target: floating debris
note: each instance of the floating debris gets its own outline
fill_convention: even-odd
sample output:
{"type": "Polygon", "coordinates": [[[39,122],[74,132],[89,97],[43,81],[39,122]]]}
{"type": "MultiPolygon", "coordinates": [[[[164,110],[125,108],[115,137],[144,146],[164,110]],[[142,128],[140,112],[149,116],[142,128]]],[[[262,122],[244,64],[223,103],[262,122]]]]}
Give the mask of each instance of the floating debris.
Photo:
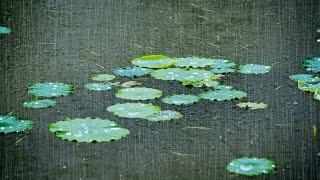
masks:
{"type": "Polygon", "coordinates": [[[143,87],[136,87],[134,88],[129,88],[121,89],[116,93],[116,97],[123,99],[132,100],[145,100],[158,98],[162,96],[162,91],[156,89],[143,87]]]}
{"type": "Polygon", "coordinates": [[[289,76],[290,79],[298,82],[299,81],[305,83],[315,83],[320,82],[320,78],[310,74],[297,74],[289,76]]]}
{"type": "Polygon", "coordinates": [[[150,121],[169,121],[179,119],[183,117],[183,116],[180,112],[171,110],[164,110],[166,111],[162,111],[158,113],[148,116],[146,119],[150,121]]]}
{"type": "Polygon", "coordinates": [[[236,64],[233,62],[229,60],[219,59],[215,59],[211,66],[212,69],[211,70],[212,72],[220,74],[225,73],[229,73],[234,72],[236,71],[232,68],[234,68],[236,64]]]}
{"type": "Polygon", "coordinates": [[[49,130],[55,134],[62,139],[70,141],[85,142],[89,143],[94,142],[99,142],[117,140],[121,139],[125,137],[130,133],[128,129],[122,128],[115,122],[107,119],[103,119],[97,118],[93,119],[88,117],[84,119],[77,118],[73,119],[66,118],[64,121],[59,121],[55,123],[50,124],[49,130]]]}
{"type": "Polygon", "coordinates": [[[49,99],[44,99],[40,100],[34,100],[26,102],[23,103],[23,107],[29,108],[33,108],[37,109],[42,108],[48,108],[52,107],[56,105],[56,101],[49,99]]]}
{"type": "Polygon", "coordinates": [[[35,124],[33,121],[21,119],[10,115],[6,115],[4,116],[0,115],[0,133],[8,134],[9,133],[17,132],[21,132],[32,129],[35,125],[35,124]]]}
{"type": "Polygon", "coordinates": [[[147,117],[160,112],[161,111],[160,107],[154,105],[150,103],[149,104],[139,103],[125,103],[123,104],[116,104],[108,107],[107,110],[107,111],[111,112],[116,115],[120,117],[131,118],[139,118],[146,119],[147,117]]]}
{"type": "Polygon", "coordinates": [[[271,68],[270,66],[261,65],[257,64],[245,64],[247,65],[242,65],[238,68],[237,72],[244,74],[264,74],[270,72],[271,68]]]}
{"type": "Polygon", "coordinates": [[[93,76],[92,79],[92,80],[97,81],[103,82],[107,82],[115,79],[116,76],[107,74],[97,74],[93,76]]]}
{"type": "Polygon", "coordinates": [[[263,174],[267,174],[272,172],[275,170],[276,166],[275,162],[267,159],[261,158],[251,158],[243,157],[245,158],[236,159],[229,163],[227,167],[227,170],[230,172],[237,174],[249,176],[254,176],[263,174]]]}
{"type": "Polygon", "coordinates": [[[200,98],[198,96],[192,95],[188,95],[182,94],[180,95],[174,95],[163,98],[161,101],[167,104],[182,105],[186,105],[193,104],[200,101],[200,98]]]}
{"type": "Polygon", "coordinates": [[[252,110],[261,109],[265,109],[268,105],[264,103],[247,102],[239,102],[241,103],[237,103],[236,105],[241,108],[251,109],[252,110]]]}
{"type": "Polygon", "coordinates": [[[130,78],[133,77],[139,77],[149,74],[154,70],[152,69],[145,68],[139,67],[123,67],[125,68],[120,68],[115,70],[114,72],[117,76],[130,77],[130,78]]]}
{"type": "Polygon", "coordinates": [[[247,95],[248,94],[242,91],[232,90],[217,90],[215,91],[210,91],[199,94],[199,97],[203,99],[207,99],[212,101],[216,100],[217,101],[223,101],[237,99],[241,99],[246,97],[247,95]]]}
{"type": "Polygon", "coordinates": [[[10,28],[2,26],[0,26],[0,35],[3,34],[10,34],[12,31],[10,28]]]}
{"type": "Polygon", "coordinates": [[[199,68],[199,67],[203,68],[207,66],[209,66],[214,62],[213,59],[204,58],[198,57],[196,57],[192,56],[194,57],[186,57],[176,58],[177,60],[175,66],[180,67],[185,67],[189,68],[190,67],[195,68],[199,68]]]}
{"type": "Polygon", "coordinates": [[[148,68],[159,69],[163,68],[167,68],[174,65],[176,61],[173,59],[163,55],[146,55],[148,56],[143,56],[139,58],[132,60],[132,64],[138,66],[148,68]]]}
{"type": "Polygon", "coordinates": [[[107,83],[87,83],[89,84],[85,84],[84,87],[89,90],[96,91],[106,91],[111,90],[111,85],[107,83]]]}
{"type": "Polygon", "coordinates": [[[37,83],[28,88],[28,93],[35,96],[40,97],[52,97],[67,96],[70,94],[74,92],[74,86],[62,83],[53,83],[49,82],[51,83],[37,83]]]}
{"type": "Polygon", "coordinates": [[[307,57],[309,58],[305,58],[303,62],[303,67],[308,71],[314,72],[316,73],[320,72],[320,57],[307,57]]]}

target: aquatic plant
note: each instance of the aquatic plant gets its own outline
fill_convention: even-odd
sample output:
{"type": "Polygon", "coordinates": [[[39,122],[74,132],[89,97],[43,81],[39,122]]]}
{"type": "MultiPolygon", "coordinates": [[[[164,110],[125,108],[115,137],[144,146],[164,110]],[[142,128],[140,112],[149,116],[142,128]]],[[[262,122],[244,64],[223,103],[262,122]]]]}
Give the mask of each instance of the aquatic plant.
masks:
{"type": "Polygon", "coordinates": [[[151,121],[168,121],[182,118],[183,116],[180,112],[171,110],[164,110],[166,111],[161,111],[152,115],[151,115],[145,118],[148,120],[151,121]]]}
{"type": "Polygon", "coordinates": [[[320,88],[318,88],[317,90],[316,88],[314,95],[314,99],[318,100],[319,102],[320,100],[320,88]]]}
{"type": "Polygon", "coordinates": [[[308,71],[314,72],[316,73],[320,72],[320,57],[307,57],[309,58],[305,58],[302,65],[303,65],[304,68],[308,71]]]}
{"type": "Polygon", "coordinates": [[[44,99],[40,100],[36,100],[28,101],[23,103],[23,107],[29,108],[33,108],[37,109],[42,108],[48,108],[52,107],[56,105],[56,101],[49,99],[44,99]]]}
{"type": "Polygon", "coordinates": [[[156,69],[167,68],[175,64],[176,61],[173,59],[169,57],[162,55],[146,55],[132,60],[132,64],[138,66],[143,67],[156,69]]]}
{"type": "Polygon", "coordinates": [[[295,81],[299,81],[305,83],[315,83],[320,82],[320,78],[310,74],[296,74],[289,76],[290,79],[295,81]]]}
{"type": "Polygon", "coordinates": [[[135,87],[133,88],[129,88],[121,89],[116,93],[116,97],[123,99],[132,100],[145,100],[158,98],[162,96],[162,91],[156,89],[143,87],[135,87]]]}
{"type": "Polygon", "coordinates": [[[150,103],[149,104],[139,103],[125,103],[123,104],[116,104],[108,107],[107,110],[108,111],[120,117],[133,118],[140,118],[144,119],[149,116],[157,113],[161,111],[160,107],[154,105],[150,103]]]}
{"type": "Polygon", "coordinates": [[[129,82],[125,82],[119,85],[124,88],[128,88],[141,85],[142,84],[136,81],[127,81],[129,82]]]}
{"type": "Polygon", "coordinates": [[[192,57],[186,57],[176,58],[177,62],[176,60],[175,66],[180,67],[185,67],[189,68],[190,67],[195,68],[199,68],[199,67],[203,68],[207,66],[209,66],[213,63],[213,59],[204,58],[198,57],[194,57],[194,56],[192,57]]]}
{"type": "Polygon", "coordinates": [[[35,96],[40,97],[53,97],[66,96],[74,92],[74,86],[62,83],[57,83],[47,82],[45,83],[38,83],[34,84],[28,88],[28,93],[35,96]]]}
{"type": "Polygon", "coordinates": [[[257,64],[244,64],[246,65],[241,65],[237,70],[237,72],[244,74],[264,74],[270,72],[271,68],[270,66],[261,65],[257,64]]]}
{"type": "Polygon", "coordinates": [[[201,99],[197,96],[193,95],[188,95],[182,94],[180,95],[174,95],[163,98],[161,101],[167,104],[182,105],[186,105],[195,103],[199,101],[201,99]]]}
{"type": "Polygon", "coordinates": [[[227,170],[230,172],[237,174],[249,176],[254,176],[263,174],[267,174],[275,170],[276,166],[275,162],[264,158],[251,158],[243,157],[245,158],[236,159],[230,162],[227,167],[227,170]]]}
{"type": "Polygon", "coordinates": [[[316,90],[320,88],[320,83],[313,84],[301,82],[302,81],[298,81],[298,88],[304,91],[311,92],[315,92],[316,90]]]}
{"type": "Polygon", "coordinates": [[[110,81],[114,79],[115,79],[116,76],[107,74],[97,74],[93,76],[92,79],[92,80],[96,81],[105,82],[110,81]]]}
{"type": "Polygon", "coordinates": [[[236,64],[233,62],[229,60],[219,59],[214,59],[214,60],[211,66],[212,69],[211,70],[212,72],[220,74],[225,73],[229,73],[234,72],[236,71],[232,68],[234,68],[236,64]]]}
{"type": "Polygon", "coordinates": [[[129,130],[121,127],[115,122],[107,119],[103,119],[97,118],[93,119],[89,117],[83,119],[80,118],[72,119],[67,118],[63,121],[59,121],[55,123],[50,124],[49,130],[55,134],[62,139],[70,141],[85,142],[89,143],[94,141],[99,142],[117,140],[121,139],[129,134],[129,130]]]}
{"type": "Polygon", "coordinates": [[[89,90],[96,91],[107,91],[111,89],[111,85],[107,83],[87,83],[89,84],[85,84],[84,87],[89,90]]]}
{"type": "Polygon", "coordinates": [[[33,121],[21,119],[10,115],[4,115],[6,116],[0,115],[0,133],[4,133],[4,134],[16,132],[21,132],[32,129],[35,125],[35,124],[33,121]]]}
{"type": "Polygon", "coordinates": [[[237,103],[236,105],[241,108],[245,108],[253,110],[259,109],[263,109],[267,107],[268,105],[264,103],[247,102],[246,102],[239,102],[241,103],[237,103]]]}
{"type": "Polygon", "coordinates": [[[230,90],[219,90],[211,91],[210,89],[210,91],[199,94],[199,97],[203,99],[207,99],[212,101],[214,100],[219,101],[223,101],[237,99],[241,99],[247,96],[247,93],[243,92],[244,91],[230,90]]]}
{"type": "Polygon", "coordinates": [[[116,69],[114,72],[117,76],[130,77],[130,78],[133,77],[140,77],[148,74],[152,72],[154,70],[152,69],[151,69],[139,67],[133,66],[135,67],[125,67],[116,69]]]}
{"type": "Polygon", "coordinates": [[[13,31],[9,28],[8,27],[0,26],[0,35],[3,34],[8,34],[12,32],[13,31]]]}

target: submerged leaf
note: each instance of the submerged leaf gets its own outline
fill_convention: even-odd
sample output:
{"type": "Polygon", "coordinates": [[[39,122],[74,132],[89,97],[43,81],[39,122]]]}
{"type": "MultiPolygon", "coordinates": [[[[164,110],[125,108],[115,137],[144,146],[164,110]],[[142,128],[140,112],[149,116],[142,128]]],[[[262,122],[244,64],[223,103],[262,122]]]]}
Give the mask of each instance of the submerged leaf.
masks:
{"type": "Polygon", "coordinates": [[[306,83],[315,83],[320,82],[320,78],[318,77],[316,77],[310,74],[297,74],[289,76],[290,79],[296,81],[300,81],[306,83]]]}
{"type": "Polygon", "coordinates": [[[166,111],[162,111],[158,113],[148,116],[146,119],[150,121],[168,121],[182,118],[184,116],[179,112],[171,110],[164,110],[166,111]]]}
{"type": "Polygon", "coordinates": [[[143,87],[136,87],[134,88],[129,88],[121,89],[116,93],[116,97],[123,99],[134,100],[145,100],[158,98],[162,96],[162,91],[156,89],[143,87]]]}
{"type": "Polygon", "coordinates": [[[270,72],[271,68],[270,66],[261,65],[257,64],[245,64],[247,65],[242,65],[238,68],[237,72],[244,74],[264,74],[270,72]]]}
{"type": "Polygon", "coordinates": [[[146,55],[132,60],[132,64],[138,66],[142,67],[158,69],[165,68],[169,67],[175,64],[175,60],[166,56],[162,55],[146,55]]]}
{"type": "Polygon", "coordinates": [[[224,73],[228,73],[235,72],[235,70],[233,69],[236,64],[233,62],[229,60],[219,59],[214,59],[214,61],[211,66],[212,70],[211,70],[212,72],[221,74],[224,73]]]}
{"type": "Polygon", "coordinates": [[[111,112],[116,115],[120,117],[133,118],[140,118],[144,119],[152,115],[161,111],[161,109],[157,106],[152,105],[154,104],[148,103],[150,104],[138,103],[126,103],[122,104],[116,104],[108,107],[107,110],[107,111],[111,112]]]}
{"type": "Polygon", "coordinates": [[[111,89],[111,85],[106,83],[87,83],[89,84],[85,84],[84,87],[89,90],[96,91],[107,91],[111,89]]]}
{"type": "Polygon", "coordinates": [[[207,99],[212,101],[214,100],[221,101],[237,99],[241,99],[247,96],[247,93],[243,92],[244,91],[230,90],[218,90],[214,91],[210,91],[199,94],[199,97],[203,99],[207,99]]]}
{"type": "Polygon", "coordinates": [[[63,121],[59,121],[50,125],[49,130],[54,133],[62,139],[70,141],[85,142],[89,143],[94,141],[99,142],[117,140],[121,139],[129,134],[129,129],[121,128],[116,122],[105,119],[96,118],[94,119],[88,117],[84,119],[75,118],[77,119],[68,119],[68,118],[63,121]]]}
{"type": "Polygon", "coordinates": [[[274,161],[271,161],[267,159],[263,158],[251,158],[243,157],[245,158],[236,159],[229,163],[227,167],[227,170],[230,172],[237,174],[251,176],[259,175],[263,174],[267,174],[275,170],[276,166],[274,161]]]}
{"type": "Polygon", "coordinates": [[[316,73],[320,72],[320,57],[307,57],[309,58],[305,58],[303,62],[303,66],[307,71],[311,71],[316,73]]]}
{"type": "Polygon", "coordinates": [[[1,26],[0,27],[0,35],[3,34],[7,34],[11,33],[11,29],[7,27],[1,26]]]}
{"type": "Polygon", "coordinates": [[[97,74],[93,76],[92,79],[92,80],[96,81],[105,82],[110,81],[116,78],[115,77],[114,75],[104,74],[97,74]]]}
{"type": "Polygon", "coordinates": [[[37,83],[28,88],[28,93],[38,97],[51,97],[66,96],[74,92],[74,86],[62,83],[53,83],[49,82],[51,83],[37,83]]]}
{"type": "Polygon", "coordinates": [[[35,126],[35,123],[32,121],[28,120],[24,120],[16,118],[17,117],[7,115],[5,116],[0,115],[0,133],[4,133],[5,134],[15,132],[20,132],[25,131],[31,129],[35,126]]]}
{"type": "Polygon", "coordinates": [[[48,99],[44,99],[40,100],[34,100],[26,102],[23,103],[23,107],[30,108],[37,108],[35,109],[42,108],[47,108],[52,107],[56,105],[56,101],[48,99]]]}
{"type": "Polygon", "coordinates": [[[161,101],[167,104],[182,105],[186,105],[195,103],[199,101],[201,99],[197,96],[191,95],[186,95],[182,94],[180,95],[174,95],[163,98],[161,101]]]}
{"type": "Polygon", "coordinates": [[[148,74],[152,72],[153,71],[152,69],[137,67],[123,67],[125,68],[120,68],[116,70],[115,71],[114,73],[119,76],[128,77],[140,77],[148,74]]]}
{"type": "Polygon", "coordinates": [[[192,56],[194,57],[186,57],[180,58],[176,58],[177,60],[176,64],[175,65],[175,66],[180,67],[185,67],[190,68],[188,67],[197,68],[202,67],[202,68],[210,65],[214,62],[213,61],[212,59],[196,57],[192,56]]]}
{"type": "Polygon", "coordinates": [[[237,103],[236,105],[241,108],[247,108],[253,110],[259,109],[263,109],[267,107],[268,105],[263,103],[259,103],[247,102],[239,102],[241,103],[237,103]]]}

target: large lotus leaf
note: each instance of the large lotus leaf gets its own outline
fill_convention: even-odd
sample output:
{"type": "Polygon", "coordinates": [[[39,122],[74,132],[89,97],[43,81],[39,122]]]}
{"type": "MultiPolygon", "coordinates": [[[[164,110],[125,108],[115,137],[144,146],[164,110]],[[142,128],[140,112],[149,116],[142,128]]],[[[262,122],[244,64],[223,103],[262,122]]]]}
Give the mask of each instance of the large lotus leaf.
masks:
{"type": "Polygon", "coordinates": [[[155,79],[168,80],[176,80],[180,78],[180,76],[184,76],[183,75],[186,71],[185,69],[175,68],[168,68],[166,69],[162,69],[156,70],[152,72],[151,71],[151,76],[155,78],[155,79]]]}
{"type": "Polygon", "coordinates": [[[316,89],[315,93],[314,94],[314,99],[318,100],[319,102],[320,100],[320,89],[316,89]]]}
{"type": "Polygon", "coordinates": [[[157,106],[152,105],[154,104],[148,103],[150,104],[138,103],[125,103],[123,104],[116,104],[108,107],[107,110],[107,111],[111,112],[116,115],[120,117],[133,118],[142,118],[142,119],[159,112],[162,110],[157,106]]]}
{"type": "Polygon", "coordinates": [[[51,83],[37,83],[28,88],[28,93],[38,97],[51,97],[66,96],[74,92],[74,86],[62,83],[53,83],[49,82],[51,83]]]}
{"type": "Polygon", "coordinates": [[[111,85],[106,83],[89,83],[84,85],[86,89],[94,91],[107,91],[111,89],[111,85]]]}
{"type": "Polygon", "coordinates": [[[180,67],[185,67],[189,68],[190,67],[197,68],[202,67],[202,68],[210,65],[214,62],[213,61],[212,59],[196,57],[192,56],[194,57],[189,57],[177,58],[177,62],[176,62],[175,66],[180,67]]]}
{"type": "Polygon", "coordinates": [[[144,75],[146,75],[152,72],[153,70],[151,69],[139,67],[123,67],[125,68],[120,68],[115,70],[114,73],[119,76],[128,77],[140,77],[144,75]]]}
{"type": "Polygon", "coordinates": [[[211,71],[215,73],[220,73],[218,74],[226,73],[235,72],[235,70],[233,69],[236,64],[233,62],[229,60],[219,59],[214,59],[214,60],[211,66],[212,70],[211,71]]]}
{"type": "Polygon", "coordinates": [[[31,129],[35,126],[35,123],[32,121],[28,120],[24,120],[16,118],[17,117],[7,115],[5,116],[0,115],[0,133],[6,133],[4,134],[15,132],[20,132],[25,131],[31,129]]]}
{"type": "Polygon", "coordinates": [[[176,61],[173,59],[163,55],[146,55],[148,56],[143,56],[132,60],[132,64],[138,66],[142,67],[158,69],[162,68],[166,68],[171,66],[175,64],[176,61]]]}
{"type": "Polygon", "coordinates": [[[47,108],[52,107],[56,105],[56,101],[49,99],[44,99],[40,100],[34,100],[26,102],[23,103],[23,107],[30,108],[36,108],[34,109],[43,108],[47,108]]]}
{"type": "Polygon", "coordinates": [[[320,82],[320,78],[318,77],[316,77],[310,74],[297,74],[289,76],[291,80],[298,81],[306,83],[315,83],[320,82]]]}
{"type": "Polygon", "coordinates": [[[163,98],[161,101],[167,104],[182,105],[186,105],[195,103],[199,101],[201,99],[197,96],[191,95],[186,95],[182,94],[180,95],[174,95],[163,98]]]}
{"type": "Polygon", "coordinates": [[[97,74],[93,76],[92,79],[92,80],[96,81],[105,82],[110,81],[116,78],[115,77],[114,75],[104,74],[97,74]]]}
{"type": "Polygon", "coordinates": [[[230,90],[217,90],[215,91],[210,91],[199,94],[199,98],[200,96],[203,100],[204,99],[221,101],[237,99],[241,99],[247,96],[247,93],[243,92],[244,91],[230,90]]]}
{"type": "Polygon", "coordinates": [[[261,65],[257,64],[247,64],[243,65],[239,66],[239,67],[237,71],[238,72],[244,74],[264,74],[270,72],[271,68],[270,66],[261,65]]]}
{"type": "Polygon", "coordinates": [[[93,119],[88,117],[84,119],[67,119],[63,121],[59,121],[55,123],[50,124],[49,130],[54,133],[59,137],[65,140],[71,141],[84,142],[90,143],[95,141],[98,142],[117,140],[121,139],[129,134],[129,130],[121,127],[114,122],[107,119],[103,119],[97,118],[93,119]]]}
{"type": "Polygon", "coordinates": [[[241,108],[245,108],[253,110],[259,109],[263,109],[267,107],[268,105],[264,103],[247,102],[246,102],[239,102],[241,103],[237,103],[236,105],[241,108]]]}
{"type": "Polygon", "coordinates": [[[275,162],[264,158],[251,158],[243,157],[245,158],[236,159],[232,161],[228,164],[227,169],[228,171],[237,174],[251,176],[259,175],[263,174],[267,174],[275,170],[276,166],[275,162]]]}
{"type": "Polygon", "coordinates": [[[308,71],[311,71],[316,73],[320,72],[320,57],[309,57],[305,59],[304,59],[303,63],[303,67],[308,71]]]}
{"type": "Polygon", "coordinates": [[[1,26],[0,27],[0,35],[3,34],[7,34],[11,33],[11,29],[7,27],[1,26]]]}
{"type": "Polygon", "coordinates": [[[301,82],[302,81],[298,81],[298,88],[304,91],[313,92],[314,92],[318,89],[320,89],[320,83],[313,84],[301,82]]]}
{"type": "Polygon", "coordinates": [[[148,116],[146,119],[150,121],[168,121],[176,119],[179,119],[183,117],[183,115],[179,112],[171,110],[164,110],[166,111],[162,111],[158,113],[148,116]]]}
{"type": "Polygon", "coordinates": [[[136,87],[134,88],[129,88],[121,89],[116,93],[116,97],[123,99],[134,100],[145,100],[158,98],[162,96],[162,91],[156,89],[143,87],[136,87]]]}

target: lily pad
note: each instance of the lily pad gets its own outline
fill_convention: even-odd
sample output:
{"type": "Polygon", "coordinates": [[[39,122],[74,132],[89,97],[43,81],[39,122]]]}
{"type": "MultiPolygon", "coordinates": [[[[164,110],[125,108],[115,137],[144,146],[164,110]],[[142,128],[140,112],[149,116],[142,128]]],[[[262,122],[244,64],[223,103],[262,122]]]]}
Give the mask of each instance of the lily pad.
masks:
{"type": "Polygon", "coordinates": [[[203,68],[212,64],[214,60],[206,58],[196,57],[192,56],[194,57],[187,57],[177,58],[176,57],[177,61],[175,65],[175,66],[180,67],[185,67],[189,68],[190,67],[195,68],[199,68],[199,67],[203,68]]]}
{"type": "Polygon", "coordinates": [[[56,101],[49,99],[44,99],[40,100],[34,100],[26,102],[23,103],[23,107],[29,108],[33,108],[37,109],[42,108],[48,108],[52,107],[56,105],[56,101]]]}
{"type": "Polygon", "coordinates": [[[62,139],[70,141],[85,142],[89,143],[94,141],[99,142],[117,140],[121,139],[125,137],[129,134],[129,129],[121,128],[116,122],[105,119],[96,118],[94,119],[88,117],[84,119],[75,118],[77,119],[68,119],[68,118],[63,121],[59,121],[55,123],[50,124],[49,130],[54,133],[62,139]]]}
{"type": "Polygon", "coordinates": [[[2,26],[0,26],[0,34],[8,34],[12,32],[10,28],[2,26]]]}
{"type": "Polygon", "coordinates": [[[143,87],[136,87],[134,88],[129,88],[121,89],[116,93],[116,97],[123,99],[132,100],[145,100],[158,98],[162,96],[162,91],[156,89],[143,87]]]}
{"type": "Polygon", "coordinates": [[[28,93],[38,97],[51,97],[66,96],[74,92],[74,86],[62,83],[53,83],[49,82],[51,83],[37,83],[28,88],[28,93]]]}
{"type": "Polygon", "coordinates": [[[123,67],[125,68],[120,68],[115,70],[114,73],[119,76],[128,77],[140,77],[148,74],[152,72],[154,70],[152,69],[145,68],[139,67],[123,67]]]}
{"type": "Polygon", "coordinates": [[[123,104],[116,104],[108,107],[107,110],[107,111],[111,112],[116,115],[120,117],[133,118],[140,118],[144,119],[149,116],[157,113],[161,111],[160,107],[154,105],[150,103],[149,104],[139,103],[125,103],[123,104]]]}
{"type": "Polygon", "coordinates": [[[214,86],[212,87],[216,90],[229,90],[233,89],[233,86],[224,85],[220,84],[221,85],[214,86]]]}
{"type": "Polygon", "coordinates": [[[183,95],[174,95],[163,98],[161,101],[167,104],[182,105],[186,105],[195,103],[200,101],[200,98],[197,96],[191,95],[187,95],[181,94],[183,95]]]}
{"type": "Polygon", "coordinates": [[[305,59],[304,59],[303,63],[303,67],[308,71],[314,72],[316,73],[320,72],[320,57],[309,57],[305,59]]]}
{"type": "Polygon", "coordinates": [[[214,59],[214,61],[211,66],[212,70],[211,71],[218,74],[227,73],[235,72],[235,70],[233,69],[236,64],[233,62],[229,60],[219,59],[214,59]]]}
{"type": "Polygon", "coordinates": [[[261,65],[257,64],[245,64],[247,65],[242,65],[238,68],[237,72],[244,74],[264,74],[270,72],[271,68],[270,66],[261,65]]]}
{"type": "Polygon", "coordinates": [[[241,103],[237,103],[237,106],[241,108],[245,108],[253,110],[259,109],[263,109],[267,107],[268,105],[264,103],[260,103],[248,102],[239,102],[241,103]]]}
{"type": "Polygon", "coordinates": [[[316,77],[310,74],[297,74],[289,76],[291,80],[304,82],[305,83],[315,83],[320,82],[320,78],[318,77],[316,77]]]}
{"type": "Polygon", "coordinates": [[[116,78],[115,77],[114,75],[104,74],[97,74],[93,76],[92,79],[92,80],[96,81],[105,82],[110,81],[116,78]]]}
{"type": "Polygon", "coordinates": [[[276,166],[275,162],[267,159],[261,158],[251,158],[243,157],[245,158],[236,159],[229,163],[227,167],[227,170],[230,172],[237,174],[250,176],[254,176],[263,174],[267,174],[272,172],[275,170],[276,166]]]}
{"type": "Polygon", "coordinates": [[[143,56],[132,60],[132,64],[138,66],[143,67],[156,69],[167,68],[175,64],[176,61],[173,59],[163,55],[146,55],[148,56],[143,56]]]}
{"type": "Polygon", "coordinates": [[[311,92],[315,92],[316,90],[320,88],[320,83],[313,84],[301,82],[302,81],[298,81],[298,88],[304,91],[311,92]]]}
{"type": "Polygon", "coordinates": [[[152,72],[151,71],[151,76],[155,78],[155,79],[168,80],[175,80],[179,79],[179,77],[183,75],[186,71],[185,69],[175,68],[169,68],[165,69],[162,69],[156,70],[152,72]]]}
{"type": "Polygon", "coordinates": [[[247,95],[248,94],[242,91],[232,90],[217,90],[215,91],[210,91],[199,94],[199,97],[203,99],[222,101],[237,99],[241,99],[246,97],[247,95]]]}
{"type": "Polygon", "coordinates": [[[18,119],[17,117],[7,115],[5,116],[0,115],[0,133],[4,133],[5,134],[15,132],[20,132],[25,131],[31,129],[35,126],[35,123],[33,121],[27,120],[18,119]]]}
{"type": "Polygon", "coordinates": [[[184,116],[179,112],[171,110],[165,110],[167,111],[162,111],[158,113],[148,116],[146,119],[150,121],[168,121],[182,118],[184,116]]]}
{"type": "Polygon", "coordinates": [[[111,85],[106,83],[87,83],[89,84],[85,84],[84,87],[89,90],[96,91],[107,91],[111,89],[111,85]]]}
{"type": "Polygon", "coordinates": [[[318,100],[319,102],[320,100],[320,89],[316,89],[315,93],[314,94],[314,99],[318,100]]]}

